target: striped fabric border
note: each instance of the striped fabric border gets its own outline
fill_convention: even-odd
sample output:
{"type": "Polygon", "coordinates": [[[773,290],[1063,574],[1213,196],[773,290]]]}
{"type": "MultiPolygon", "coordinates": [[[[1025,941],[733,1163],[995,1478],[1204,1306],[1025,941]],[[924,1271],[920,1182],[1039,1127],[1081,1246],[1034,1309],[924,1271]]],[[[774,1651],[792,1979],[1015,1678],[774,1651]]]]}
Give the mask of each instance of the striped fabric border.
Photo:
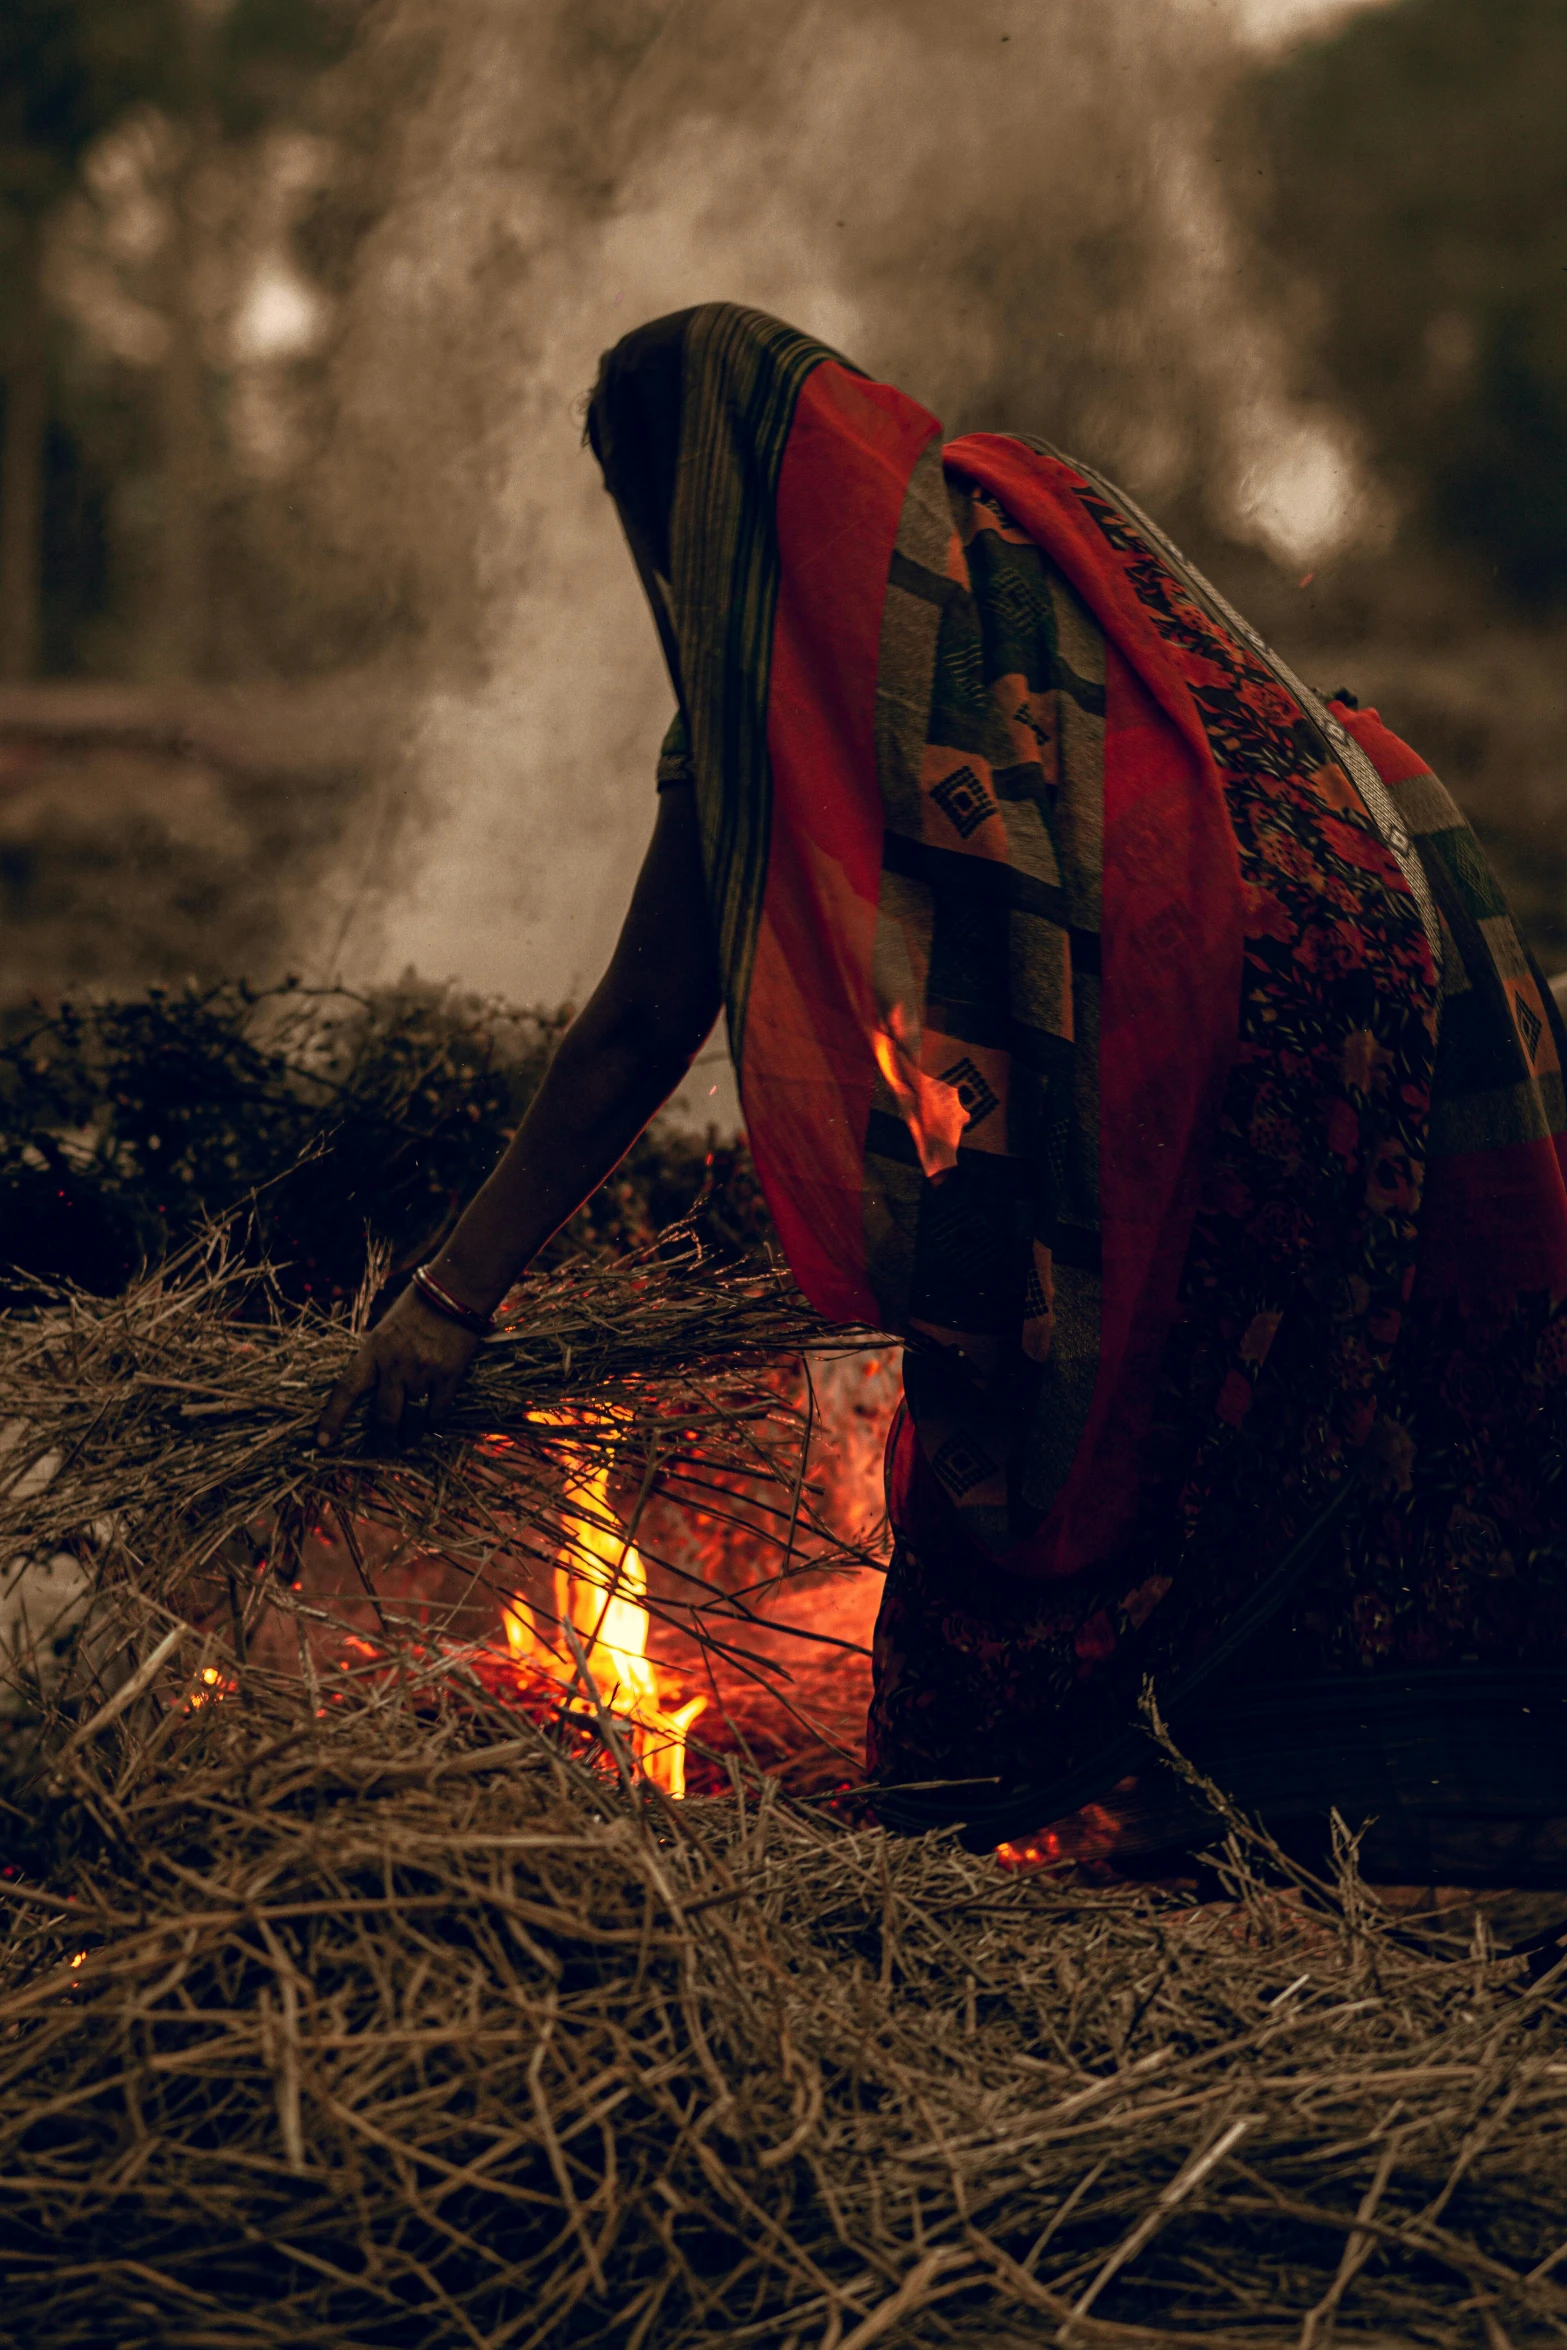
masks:
{"type": "Polygon", "coordinates": [[[838,355],[764,313],[712,304],[693,313],[685,337],[682,435],[671,531],[671,609],[682,662],[702,842],[721,968],[725,975],[731,1049],[737,1065],[742,1057],[747,999],[765,887],[772,807],[767,728],[771,643],[779,580],[775,517],[778,479],[801,388],[814,368],[838,355]]]}
{"type": "Polygon", "coordinates": [[[1417,847],[1444,930],[1442,962],[1442,1007],[1428,1156],[1433,1159],[1548,1139],[1567,1130],[1560,1016],[1466,820],[1438,778],[1428,771],[1391,784],[1388,791],[1417,847]]]}

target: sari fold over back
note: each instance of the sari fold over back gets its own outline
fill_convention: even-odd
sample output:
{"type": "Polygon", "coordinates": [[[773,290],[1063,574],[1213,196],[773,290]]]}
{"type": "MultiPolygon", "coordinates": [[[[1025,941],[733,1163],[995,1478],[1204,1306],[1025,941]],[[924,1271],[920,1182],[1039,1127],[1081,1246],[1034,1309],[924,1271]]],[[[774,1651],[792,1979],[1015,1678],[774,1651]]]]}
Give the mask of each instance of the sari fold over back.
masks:
{"type": "MultiPolygon", "coordinates": [[[[936,417],[794,329],[746,309],[714,304],[640,330],[605,359],[589,430],[649,592],[680,706],[662,770],[692,780],[749,1143],[792,1271],[825,1316],[883,1326],[906,1340],[907,1420],[893,1479],[933,1492],[973,1556],[1034,1584],[1082,1577],[1115,1552],[1146,1494],[1157,1386],[1188,1295],[1214,1143],[1257,1047],[1241,1017],[1248,944],[1285,919],[1266,875],[1288,872],[1289,841],[1266,817],[1270,790],[1313,812],[1325,914],[1376,936],[1397,987],[1347,980],[1334,1079],[1360,1156],[1346,1265],[1360,1286],[1337,1341],[1373,1366],[1317,1432],[1316,1510],[1376,1420],[1376,1381],[1410,1297],[1567,1289],[1561,1036],[1555,1010],[1457,811],[1422,763],[1368,714],[1317,701],[1119,492],[1041,442],[978,434],[943,447],[936,417]]],[[[1300,1273],[1286,1235],[1227,1357],[1210,1364],[1194,1455],[1233,1439],[1257,1391],[1300,1273]]]]}

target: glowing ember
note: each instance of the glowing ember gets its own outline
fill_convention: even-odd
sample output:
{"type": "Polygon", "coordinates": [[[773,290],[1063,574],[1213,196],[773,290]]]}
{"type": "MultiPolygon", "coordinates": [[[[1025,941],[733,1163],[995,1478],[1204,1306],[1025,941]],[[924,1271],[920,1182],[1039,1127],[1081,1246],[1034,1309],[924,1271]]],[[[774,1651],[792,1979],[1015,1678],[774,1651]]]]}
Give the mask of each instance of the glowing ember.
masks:
{"type": "Polygon", "coordinates": [[[186,1700],[187,1711],[216,1702],[233,1693],[236,1683],[226,1679],[216,1667],[208,1666],[202,1670],[186,1700]]]}
{"type": "Polygon", "coordinates": [[[995,1857],[1003,1869],[1018,1871],[1059,1864],[1064,1856],[1060,1838],[1053,1833],[1048,1832],[1025,1843],[1004,1842],[997,1847],[995,1857]]]}
{"type": "Polygon", "coordinates": [[[513,1660],[562,1686],[568,1711],[593,1718],[593,1692],[625,1734],[635,1764],[649,1781],[678,1801],[686,1792],[686,1734],[708,1701],[700,1694],[666,1712],[665,1676],[647,1654],[646,1570],[638,1550],[619,1527],[608,1502],[609,1470],[602,1467],[568,1480],[564,1538],[555,1572],[555,1610],[565,1654],[544,1636],[523,1604],[511,1602],[504,1609],[505,1630],[513,1660]],[[581,1688],[584,1677],[591,1681],[592,1692],[581,1688]]]}
{"type": "Polygon", "coordinates": [[[1003,1843],[996,1848],[996,1859],[1005,1870],[1022,1871],[1065,1864],[1093,1863],[1109,1856],[1117,1842],[1117,1820],[1104,1806],[1090,1802],[1070,1817],[1039,1831],[1025,1841],[1003,1843]]]}

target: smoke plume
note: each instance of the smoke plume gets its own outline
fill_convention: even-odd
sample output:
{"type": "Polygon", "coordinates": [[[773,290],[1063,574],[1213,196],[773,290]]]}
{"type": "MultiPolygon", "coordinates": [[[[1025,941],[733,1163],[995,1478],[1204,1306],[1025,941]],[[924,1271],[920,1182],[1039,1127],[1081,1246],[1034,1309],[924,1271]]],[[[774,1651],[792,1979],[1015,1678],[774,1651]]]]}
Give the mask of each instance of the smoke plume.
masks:
{"type": "Polygon", "coordinates": [[[408,964],[524,999],[581,995],[604,962],[652,819],[652,764],[670,704],[652,629],[580,427],[600,350],[638,321],[705,298],[737,299],[783,315],[933,407],[949,429],[1034,429],[1094,460],[1163,512],[1205,508],[1220,526],[1307,558],[1341,530],[1353,469],[1329,422],[1289,407],[1278,327],[1243,304],[1241,258],[1217,191],[1212,127],[1244,57],[1227,8],[1197,0],[830,0],[387,0],[345,79],[347,133],[366,153],[373,226],[361,242],[331,368],[337,420],[319,492],[334,538],[379,585],[397,632],[396,674],[408,700],[401,747],[343,871],[329,939],[347,970],[390,976],[408,964]]]}

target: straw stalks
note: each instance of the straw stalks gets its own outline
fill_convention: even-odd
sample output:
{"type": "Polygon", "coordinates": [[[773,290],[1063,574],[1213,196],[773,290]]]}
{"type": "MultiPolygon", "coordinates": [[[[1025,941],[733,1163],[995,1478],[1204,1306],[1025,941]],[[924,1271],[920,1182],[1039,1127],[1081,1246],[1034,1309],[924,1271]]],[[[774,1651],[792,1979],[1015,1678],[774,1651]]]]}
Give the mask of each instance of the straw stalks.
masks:
{"type": "MultiPolygon", "coordinates": [[[[392,1609],[378,1641],[322,1645],[297,1612],[298,1668],[282,1671],[264,1632],[302,1606],[288,1576],[242,1555],[253,1530],[327,1513],[471,1556],[559,1536],[562,1446],[713,1488],[749,1476],[780,1560],[812,1510],[798,1439],[763,1367],[827,1336],[766,1276],[713,1276],[679,1253],[539,1284],[510,1336],[487,1352],[453,1429],[393,1463],[312,1455],[313,1408],[348,1339],[343,1327],[257,1310],[219,1254],[111,1303],[56,1297],[4,1338],[0,1408],[13,1422],[3,1540],[90,1543],[126,1648],[112,1672],[89,1641],[76,1681],[17,1739],[0,1797],[9,1868],[0,1882],[0,2333],[20,2350],[114,2345],[657,2350],[873,2350],[873,2345],[1250,2345],[1547,2343],[1567,2331],[1567,2018],[1559,1951],[1499,1957],[1483,1918],[1412,1920],[1359,1881],[1348,1834],[1331,1883],[1305,1876],[1210,1790],[1223,1898],[1004,1869],[940,1836],[904,1842],[832,1819],[730,1758],[726,1790],[672,1805],[633,1769],[623,1724],[575,1645],[581,1715],[570,1733],[494,1696],[472,1655],[392,1609]]],[[[738,1644],[737,1622],[679,1598],[694,1640],[738,1644]]]]}
{"type": "Polygon", "coordinates": [[[449,1664],[331,1676],[310,1709],[296,1686],[253,1675],[249,1700],[190,1705],[191,1651],[9,1799],[18,1870],[0,1889],[0,2198],[8,2340],[21,2345],[476,2345],[869,2350],[872,2343],[1322,2344],[1336,2322],[1360,2340],[1525,2344],[1563,2333],[1567,2023],[1555,1974],[1402,1923],[1352,1878],[1322,1892],[1269,1889],[1231,1822],[1227,1900],[1202,1907],[1160,1891],[1011,1875],[937,1837],[905,1844],[827,1824],[762,1782],[673,1807],[627,1774],[588,1770],[449,1664]]]}

